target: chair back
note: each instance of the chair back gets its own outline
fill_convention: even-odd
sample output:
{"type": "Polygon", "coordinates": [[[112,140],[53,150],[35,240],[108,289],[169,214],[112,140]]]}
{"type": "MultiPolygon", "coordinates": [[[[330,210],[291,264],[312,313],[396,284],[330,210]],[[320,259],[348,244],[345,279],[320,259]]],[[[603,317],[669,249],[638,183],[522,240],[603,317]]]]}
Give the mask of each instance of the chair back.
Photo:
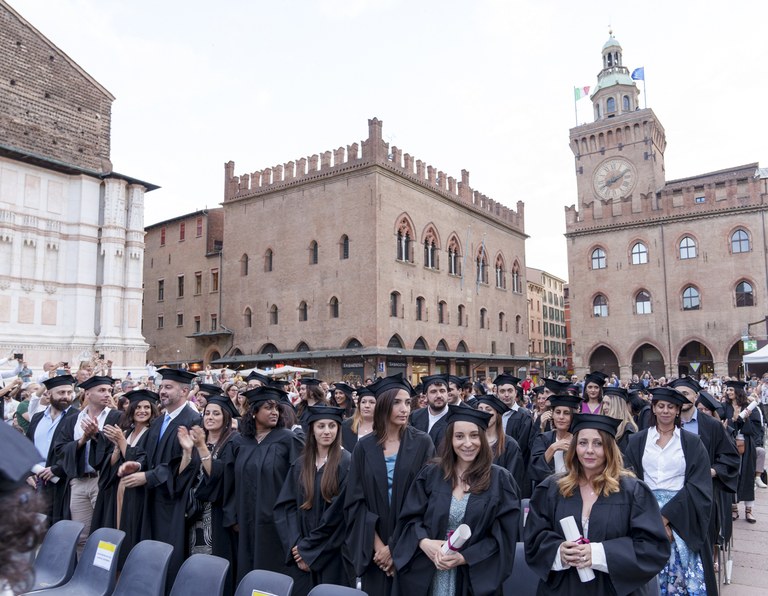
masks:
{"type": "Polygon", "coordinates": [[[319,584],[312,589],[307,596],[368,596],[366,592],[354,588],[341,586],[332,584],[319,584]]]}
{"type": "Polygon", "coordinates": [[[136,544],[129,553],[116,587],[113,596],[133,596],[139,594],[143,596],[164,596],[168,567],[173,550],[173,546],[165,543],[152,540],[145,540],[136,544]]]}
{"type": "Polygon", "coordinates": [[[503,584],[503,596],[535,596],[537,592],[539,582],[539,578],[535,573],[528,565],[525,558],[524,543],[518,542],[516,545],[512,574],[503,584]]]}
{"type": "Polygon", "coordinates": [[[235,596],[251,596],[254,590],[271,594],[278,596],[291,596],[294,582],[291,577],[283,574],[267,570],[261,570],[257,569],[249,572],[239,583],[235,596]]]}
{"type": "Polygon", "coordinates": [[[70,580],[74,572],[77,562],[76,545],[84,526],[82,523],[69,520],[61,520],[49,528],[34,561],[34,567],[35,579],[32,590],[38,590],[60,586],[70,580]]]}
{"type": "Polygon", "coordinates": [[[229,562],[221,557],[203,554],[193,554],[183,563],[174,582],[170,596],[187,596],[191,594],[200,594],[206,596],[223,596],[224,589],[229,567],[229,562]]]}

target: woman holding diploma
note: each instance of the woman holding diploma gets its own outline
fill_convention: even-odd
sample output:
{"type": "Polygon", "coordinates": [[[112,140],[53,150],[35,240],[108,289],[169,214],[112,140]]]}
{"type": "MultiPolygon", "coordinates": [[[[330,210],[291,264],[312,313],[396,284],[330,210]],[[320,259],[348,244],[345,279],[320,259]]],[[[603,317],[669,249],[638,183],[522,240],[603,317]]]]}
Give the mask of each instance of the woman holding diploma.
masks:
{"type": "Polygon", "coordinates": [[[397,570],[395,577],[401,594],[424,594],[427,587],[431,596],[489,596],[499,593],[502,585],[511,572],[518,534],[520,509],[516,483],[508,470],[492,464],[493,456],[485,434],[492,414],[451,404],[445,438],[442,443],[439,460],[424,467],[412,485],[400,515],[400,526],[392,556],[397,570]],[[455,551],[445,547],[446,539],[462,524],[468,526],[472,536],[455,551]]]}
{"type": "Polygon", "coordinates": [[[565,458],[568,473],[548,477],[534,490],[525,527],[525,550],[527,563],[540,578],[538,594],[648,594],[647,583],[666,565],[670,552],[670,546],[655,497],[648,487],[622,467],[622,457],[614,438],[620,421],[606,416],[595,414],[574,415],[572,429],[573,437],[565,458]],[[578,539],[565,534],[569,525],[577,529],[578,539]]]}
{"type": "Polygon", "coordinates": [[[572,441],[572,436],[570,429],[572,420],[580,402],[579,398],[572,395],[551,395],[549,399],[552,418],[553,430],[540,433],[532,442],[530,464],[528,472],[530,478],[537,484],[552,474],[563,470],[558,468],[558,464],[562,465],[565,455],[568,451],[572,441]]]}

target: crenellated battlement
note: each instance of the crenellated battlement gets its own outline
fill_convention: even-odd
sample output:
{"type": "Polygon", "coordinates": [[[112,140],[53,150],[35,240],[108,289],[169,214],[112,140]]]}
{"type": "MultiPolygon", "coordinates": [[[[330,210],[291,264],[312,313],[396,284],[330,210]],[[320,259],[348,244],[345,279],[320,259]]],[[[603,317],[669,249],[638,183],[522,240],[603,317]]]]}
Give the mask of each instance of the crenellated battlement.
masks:
{"type": "Polygon", "coordinates": [[[368,121],[369,132],[367,140],[342,147],[242,175],[235,175],[235,164],[232,160],[225,164],[225,202],[256,196],[310,181],[335,175],[344,172],[373,165],[378,165],[407,179],[412,182],[438,193],[448,199],[482,212],[524,233],[524,202],[517,201],[516,211],[469,187],[469,172],[463,169],[459,180],[394,146],[390,147],[382,138],[382,121],[374,118],[368,121]]]}
{"type": "Polygon", "coordinates": [[[591,202],[582,199],[583,208],[580,212],[575,205],[565,207],[566,219],[566,234],[583,232],[626,225],[639,225],[665,219],[716,216],[730,211],[761,207],[768,204],[768,190],[765,179],[760,177],[758,163],[746,165],[692,177],[667,182],[662,191],[644,193],[636,191],[628,197],[620,200],[601,200],[596,198],[591,202]]]}

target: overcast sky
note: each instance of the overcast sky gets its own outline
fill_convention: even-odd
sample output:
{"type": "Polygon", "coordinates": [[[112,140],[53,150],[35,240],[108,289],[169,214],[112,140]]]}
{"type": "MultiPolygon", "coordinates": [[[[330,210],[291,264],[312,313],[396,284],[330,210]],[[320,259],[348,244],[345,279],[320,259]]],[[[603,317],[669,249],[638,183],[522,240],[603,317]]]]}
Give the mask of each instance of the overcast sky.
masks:
{"type": "MultiPolygon", "coordinates": [[[[645,68],[648,101],[667,133],[666,168],[668,180],[754,162],[768,167],[768,33],[768,2],[761,0],[724,2],[680,0],[626,2],[609,8],[606,2],[559,0],[280,0],[267,2],[254,0],[9,0],[12,6],[113,94],[112,159],[115,170],[162,186],[146,196],[145,225],[217,204],[223,200],[223,163],[233,159],[238,175],[365,139],[369,117],[384,120],[383,137],[407,152],[459,179],[462,168],[469,170],[471,187],[509,206],[525,201],[526,264],[567,278],[564,207],[576,203],[574,160],[568,145],[569,129],[575,125],[573,86],[595,85],[610,24],[623,48],[624,66],[645,68]]],[[[592,120],[590,101],[579,103],[579,124],[592,120]]]]}

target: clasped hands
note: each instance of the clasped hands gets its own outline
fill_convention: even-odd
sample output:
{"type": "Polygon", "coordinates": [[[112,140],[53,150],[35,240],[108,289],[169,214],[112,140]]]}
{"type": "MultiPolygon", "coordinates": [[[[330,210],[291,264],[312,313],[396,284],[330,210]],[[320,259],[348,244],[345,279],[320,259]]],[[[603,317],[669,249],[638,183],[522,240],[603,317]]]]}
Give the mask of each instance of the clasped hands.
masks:
{"type": "Polygon", "coordinates": [[[437,570],[448,570],[461,565],[465,565],[466,562],[462,554],[456,551],[450,551],[446,554],[442,552],[442,547],[445,541],[429,539],[424,539],[420,540],[419,545],[422,550],[433,562],[437,570]]]}
{"type": "Polygon", "coordinates": [[[591,544],[588,543],[582,544],[570,541],[563,541],[560,546],[560,553],[561,561],[564,566],[571,566],[579,569],[591,567],[592,561],[591,544]]]}

